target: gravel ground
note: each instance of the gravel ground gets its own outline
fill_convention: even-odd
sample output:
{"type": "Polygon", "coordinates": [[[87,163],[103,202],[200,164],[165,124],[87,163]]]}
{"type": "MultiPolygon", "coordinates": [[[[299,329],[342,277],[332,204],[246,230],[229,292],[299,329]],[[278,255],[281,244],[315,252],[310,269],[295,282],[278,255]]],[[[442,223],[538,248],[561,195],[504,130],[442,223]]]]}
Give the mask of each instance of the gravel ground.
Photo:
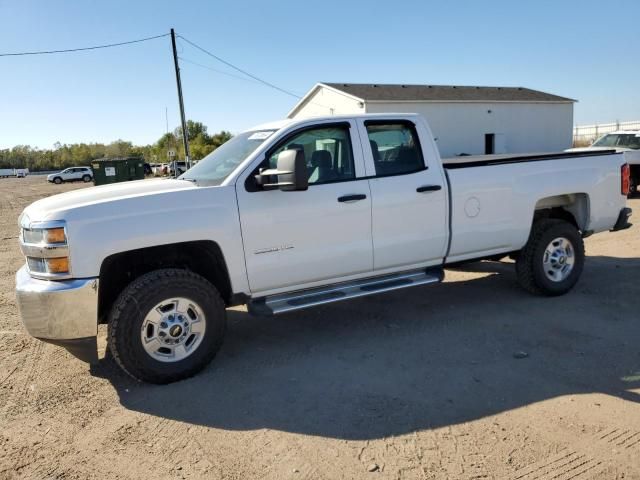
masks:
{"type": "MultiPolygon", "coordinates": [[[[0,181],[0,478],[129,479],[219,478],[316,479],[358,478],[475,479],[640,479],[640,285],[640,226],[617,234],[602,233],[586,240],[588,259],[581,281],[571,293],[558,299],[529,296],[517,286],[511,263],[483,262],[448,271],[445,283],[375,296],[266,319],[252,318],[241,308],[229,310],[229,329],[225,344],[213,364],[193,379],[162,387],[139,384],[122,375],[109,358],[91,369],[59,348],[33,340],[22,331],[14,296],[14,274],[23,262],[17,244],[17,216],[26,205],[39,198],[86,185],[48,185],[42,176],[0,181]]],[[[640,213],[640,199],[629,202],[640,213]]]]}

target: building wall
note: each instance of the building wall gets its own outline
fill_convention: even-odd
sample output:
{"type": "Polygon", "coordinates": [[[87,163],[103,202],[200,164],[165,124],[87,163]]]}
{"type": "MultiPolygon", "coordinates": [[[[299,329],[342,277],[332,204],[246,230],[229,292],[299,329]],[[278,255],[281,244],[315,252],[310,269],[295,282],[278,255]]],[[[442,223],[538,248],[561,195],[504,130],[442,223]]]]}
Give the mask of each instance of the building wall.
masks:
{"type": "Polygon", "coordinates": [[[568,103],[414,103],[383,103],[366,103],[366,113],[418,113],[423,115],[430,125],[442,156],[446,158],[462,154],[485,154],[485,134],[492,133],[497,135],[496,144],[503,142],[503,150],[495,153],[529,153],[561,151],[572,146],[573,121],[573,104],[568,103]]]}
{"type": "Polygon", "coordinates": [[[360,102],[351,97],[326,88],[320,88],[313,96],[309,98],[291,118],[305,118],[317,116],[335,115],[342,114],[360,114],[365,113],[364,107],[360,106],[360,102]]]}

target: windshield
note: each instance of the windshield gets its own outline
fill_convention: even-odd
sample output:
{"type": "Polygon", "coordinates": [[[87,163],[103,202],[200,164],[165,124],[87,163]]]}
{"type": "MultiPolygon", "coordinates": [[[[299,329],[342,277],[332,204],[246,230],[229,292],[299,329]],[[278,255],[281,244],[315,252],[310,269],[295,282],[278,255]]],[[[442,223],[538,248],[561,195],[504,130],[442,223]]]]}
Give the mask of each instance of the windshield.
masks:
{"type": "Polygon", "coordinates": [[[219,185],[252,153],[268,138],[277,130],[262,130],[246,132],[237,135],[205,157],[189,170],[179,177],[179,179],[201,181],[211,185],[219,185]]]}
{"type": "Polygon", "coordinates": [[[602,137],[593,144],[593,146],[600,147],[617,147],[635,149],[640,149],[640,134],[630,133],[628,134],[609,134],[602,137]]]}

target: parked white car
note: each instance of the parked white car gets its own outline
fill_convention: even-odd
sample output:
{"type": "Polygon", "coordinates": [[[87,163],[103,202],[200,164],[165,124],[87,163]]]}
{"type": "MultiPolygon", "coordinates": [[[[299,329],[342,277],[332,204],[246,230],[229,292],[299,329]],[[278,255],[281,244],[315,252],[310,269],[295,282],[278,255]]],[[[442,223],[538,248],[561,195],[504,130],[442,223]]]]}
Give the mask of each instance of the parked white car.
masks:
{"type": "Polygon", "coordinates": [[[39,200],[26,208],[20,218],[20,244],[27,263],[16,275],[17,301],[26,330],[34,337],[61,345],[86,361],[97,361],[96,337],[99,323],[108,323],[108,344],[113,357],[133,378],[164,384],[194,375],[210,362],[222,344],[226,321],[225,307],[247,303],[250,314],[270,315],[443,280],[445,266],[507,255],[515,257],[517,280],[526,291],[549,296],[565,294],[578,282],[585,260],[583,238],[594,233],[628,229],[631,210],[626,207],[628,168],[621,153],[598,152],[462,157],[442,162],[427,121],[415,114],[375,115],[337,116],[275,122],[238,134],[177,179],[135,181],[70,192],[39,200]]]}
{"type": "Polygon", "coordinates": [[[80,181],[89,182],[93,180],[93,173],[90,167],[70,167],[60,172],[54,173],[47,176],[47,181],[53,183],[60,184],[64,182],[76,181],[80,181]]]}
{"type": "Polygon", "coordinates": [[[638,193],[638,187],[640,184],[640,130],[622,130],[605,134],[588,147],[579,147],[566,150],[568,152],[581,152],[613,150],[624,153],[625,160],[630,166],[630,195],[634,195],[638,193]]]}

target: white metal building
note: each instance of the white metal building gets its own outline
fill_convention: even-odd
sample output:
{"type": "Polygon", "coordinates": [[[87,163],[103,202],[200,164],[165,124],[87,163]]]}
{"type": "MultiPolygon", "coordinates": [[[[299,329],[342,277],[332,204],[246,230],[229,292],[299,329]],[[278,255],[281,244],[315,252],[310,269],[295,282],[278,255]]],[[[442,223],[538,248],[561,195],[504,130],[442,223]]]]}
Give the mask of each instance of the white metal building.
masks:
{"type": "Polygon", "coordinates": [[[317,83],[288,114],[288,118],[301,118],[332,114],[373,113],[420,113],[428,120],[443,157],[450,157],[462,154],[525,153],[561,151],[572,146],[573,120],[573,105],[575,100],[521,87],[495,87],[361,84],[317,83]]]}

